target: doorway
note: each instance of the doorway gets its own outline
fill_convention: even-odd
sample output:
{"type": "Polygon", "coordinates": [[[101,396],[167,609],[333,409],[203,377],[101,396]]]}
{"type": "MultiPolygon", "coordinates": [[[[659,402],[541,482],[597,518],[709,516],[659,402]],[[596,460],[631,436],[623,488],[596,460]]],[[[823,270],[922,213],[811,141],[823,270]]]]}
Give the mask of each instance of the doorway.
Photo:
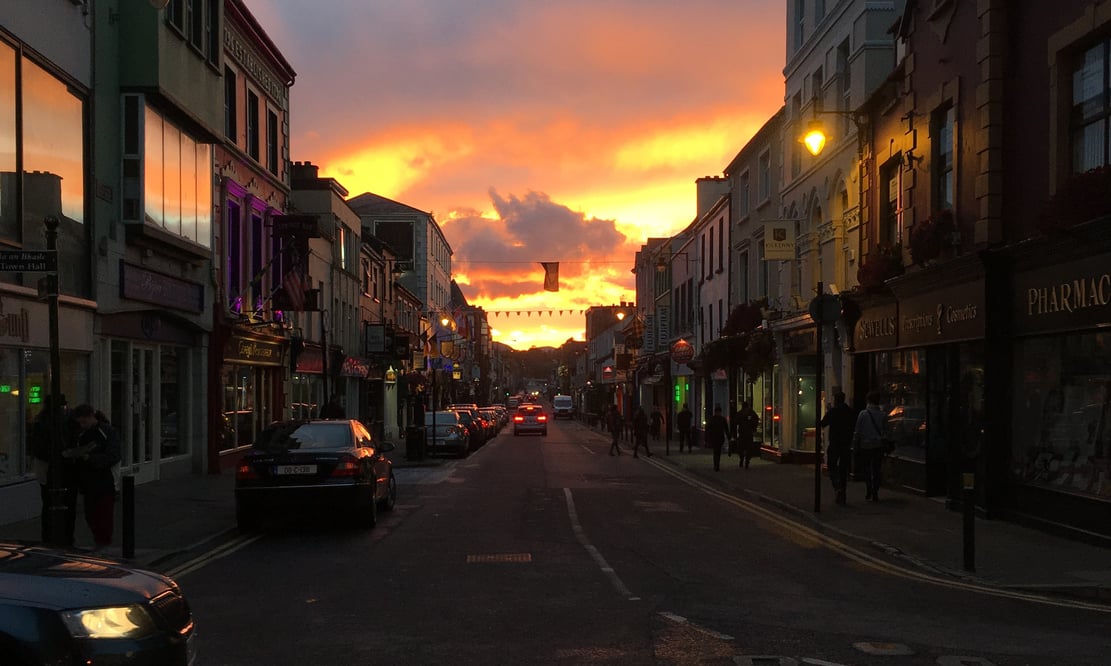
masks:
{"type": "Polygon", "coordinates": [[[153,409],[157,402],[159,389],[156,363],[155,348],[150,346],[132,345],[125,341],[112,341],[111,352],[111,413],[109,417],[121,439],[122,467],[133,474],[137,484],[158,479],[159,443],[153,409]]]}

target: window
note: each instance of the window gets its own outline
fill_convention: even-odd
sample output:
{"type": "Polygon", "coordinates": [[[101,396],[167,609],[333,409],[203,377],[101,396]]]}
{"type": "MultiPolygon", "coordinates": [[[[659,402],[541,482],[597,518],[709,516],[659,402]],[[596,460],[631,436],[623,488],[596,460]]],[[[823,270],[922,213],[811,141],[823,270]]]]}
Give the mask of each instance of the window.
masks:
{"type": "Polygon", "coordinates": [[[718,224],[718,235],[719,239],[717,260],[718,266],[717,270],[720,274],[724,269],[724,259],[727,242],[726,236],[724,232],[724,219],[719,219],[718,224]]]}
{"type": "Polygon", "coordinates": [[[264,251],[264,227],[262,218],[256,214],[251,215],[251,283],[252,301],[251,306],[254,311],[262,309],[265,299],[263,272],[265,262],[264,251]]]}
{"type": "Polygon", "coordinates": [[[900,204],[901,155],[898,155],[884,164],[881,170],[882,186],[881,227],[879,241],[893,245],[899,243],[901,238],[901,228],[900,219],[901,215],[900,204]]]}
{"type": "Polygon", "coordinates": [[[749,291],[749,256],[748,252],[742,252],[739,256],[739,291],[741,303],[748,303],[752,298],[749,291]]]}
{"type": "Polygon", "coordinates": [[[247,141],[246,149],[251,158],[257,161],[260,155],[259,150],[259,97],[252,91],[248,90],[247,95],[246,123],[247,141]]]}
{"type": "Polygon", "coordinates": [[[750,197],[750,179],[748,171],[741,173],[739,190],[740,202],[739,200],[740,216],[742,219],[746,217],[750,214],[750,208],[751,204],[750,197]]]}
{"type": "Polygon", "coordinates": [[[143,161],[144,167],[144,221],[207,248],[211,246],[212,169],[211,145],[198,142],[148,105],[144,116],[145,128],[143,161]]]}
{"type": "Polygon", "coordinates": [[[219,66],[221,45],[219,23],[222,0],[170,0],[165,11],[165,20],[172,28],[212,65],[219,66]]]}
{"type": "Polygon", "coordinates": [[[226,137],[232,140],[233,143],[238,143],[237,130],[237,77],[235,73],[231,68],[225,66],[224,75],[224,89],[225,99],[224,108],[225,114],[224,132],[226,137]]]}
{"type": "MultiPolygon", "coordinates": [[[[87,200],[86,186],[86,100],[81,93],[5,43],[0,42],[0,238],[10,249],[42,250],[46,247],[43,221],[46,216],[58,217],[58,246],[64,255],[58,264],[61,292],[86,297],[90,295],[91,271],[88,231],[85,227],[87,200]],[[17,80],[17,68],[22,76],[17,80]],[[17,176],[17,167],[23,172],[17,176]]],[[[36,274],[0,273],[0,280],[35,285],[36,274]]]]}
{"type": "Polygon", "coordinates": [[[706,269],[706,277],[711,279],[714,271],[715,237],[712,225],[709,229],[709,243],[707,256],[708,262],[706,269]]]}
{"type": "Polygon", "coordinates": [[[227,206],[225,223],[226,251],[225,264],[227,296],[229,308],[234,311],[241,311],[242,305],[241,299],[242,287],[242,231],[241,208],[237,202],[229,201],[227,206]]]}
{"type": "Polygon", "coordinates": [[[795,15],[794,44],[796,49],[801,48],[804,41],[805,9],[805,4],[806,0],[795,0],[795,15]]]}
{"type": "Polygon", "coordinates": [[[840,117],[842,132],[843,136],[848,136],[852,125],[852,117],[848,115],[852,108],[851,101],[851,89],[852,83],[850,57],[850,45],[849,40],[845,39],[838,45],[836,53],[836,65],[839,76],[838,93],[838,110],[845,114],[840,117]]]}
{"type": "Polygon", "coordinates": [[[277,176],[279,172],[278,167],[279,162],[278,151],[278,118],[276,113],[271,110],[267,110],[267,169],[273,174],[277,176]]]}
{"type": "Polygon", "coordinates": [[[186,4],[188,0],[171,0],[166,10],[166,19],[179,33],[184,34],[185,30],[185,20],[186,4]]]}
{"type": "Polygon", "coordinates": [[[935,112],[933,120],[933,157],[932,161],[934,165],[932,170],[934,178],[933,201],[935,210],[952,210],[954,205],[954,127],[955,113],[954,108],[951,104],[935,112]]]}
{"type": "Polygon", "coordinates": [[[761,203],[769,200],[771,195],[771,162],[770,153],[766,151],[759,156],[758,173],[758,187],[759,189],[758,196],[761,203]]]}
{"type": "Polygon", "coordinates": [[[705,279],[708,270],[707,261],[707,256],[706,237],[701,235],[700,240],[700,244],[699,265],[702,279],[705,279]]]}
{"type": "MultiPolygon", "coordinates": [[[[792,97],[792,119],[794,120],[797,134],[802,134],[804,130],[802,115],[802,92],[798,91],[792,97]]],[[[797,141],[791,141],[791,157],[790,172],[792,177],[796,177],[801,173],[802,163],[802,144],[797,141]]]]}
{"type": "Polygon", "coordinates": [[[815,0],[815,22],[818,23],[823,19],[826,13],[826,4],[825,0],[815,0]]]}
{"type": "Polygon", "coordinates": [[[1073,70],[1072,83],[1072,110],[1070,124],[1072,147],[1072,168],[1074,173],[1081,173],[1111,163],[1111,128],[1108,123],[1111,118],[1111,87],[1109,83],[1109,52],[1111,40],[1105,40],[1081,54],[1073,70]]]}
{"type": "Polygon", "coordinates": [[[769,282],[768,263],[765,258],[765,242],[762,238],[758,244],[758,255],[757,253],[758,270],[757,297],[763,297],[770,296],[768,289],[769,282]]]}

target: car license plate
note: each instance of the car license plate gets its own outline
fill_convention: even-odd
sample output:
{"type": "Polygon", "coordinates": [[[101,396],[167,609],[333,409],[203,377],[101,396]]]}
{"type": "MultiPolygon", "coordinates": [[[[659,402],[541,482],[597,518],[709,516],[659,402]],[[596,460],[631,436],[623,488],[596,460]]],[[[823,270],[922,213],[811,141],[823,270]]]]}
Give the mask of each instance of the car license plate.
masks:
{"type": "Polygon", "coordinates": [[[317,466],[313,464],[314,465],[280,465],[275,468],[275,474],[280,475],[296,475],[313,474],[317,472],[317,466]]]}

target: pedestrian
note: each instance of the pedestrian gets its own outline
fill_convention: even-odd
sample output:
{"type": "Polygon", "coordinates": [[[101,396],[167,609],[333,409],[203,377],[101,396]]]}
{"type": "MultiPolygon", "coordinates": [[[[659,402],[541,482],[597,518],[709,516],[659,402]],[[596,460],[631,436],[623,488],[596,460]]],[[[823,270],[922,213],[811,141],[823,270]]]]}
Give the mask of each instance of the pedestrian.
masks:
{"type": "Polygon", "coordinates": [[[633,456],[637,459],[639,447],[643,446],[647,456],[651,458],[652,454],[648,446],[649,419],[642,407],[638,406],[635,411],[632,420],[632,425],[634,440],[633,456]]]}
{"type": "Polygon", "coordinates": [[[846,488],[851,457],[852,441],[858,414],[846,403],[844,392],[838,391],[833,394],[833,405],[829,407],[820,422],[820,427],[828,427],[827,468],[834,491],[836,504],[843,505],[847,503],[846,488]]]}
{"type": "Polygon", "coordinates": [[[677,415],[677,425],[679,441],[679,451],[682,452],[685,443],[689,451],[693,451],[693,443],[691,440],[691,431],[693,415],[687,404],[684,404],[682,409],[677,415]]]}
{"type": "Polygon", "coordinates": [[[83,404],[74,409],[73,416],[80,430],[77,435],[77,446],[66,451],[66,455],[77,461],[79,487],[83,500],[85,517],[94,539],[93,552],[99,552],[111,545],[112,540],[116,494],[117,490],[113,468],[121,459],[120,443],[114,430],[103,416],[90,405],[83,404]]]}
{"type": "Polygon", "coordinates": [[[880,391],[872,390],[866,396],[867,408],[857,415],[853,437],[853,443],[864,470],[866,485],[866,500],[878,503],[878,492],[881,481],[880,474],[883,456],[883,441],[886,430],[886,415],[879,405],[880,391]]]}
{"type": "Polygon", "coordinates": [[[650,431],[653,439],[659,441],[664,418],[659,405],[654,405],[650,417],[650,431]]]}
{"type": "Polygon", "coordinates": [[[346,419],[345,410],[336,397],[332,397],[320,410],[320,419],[346,419]]]}
{"type": "Polygon", "coordinates": [[[720,471],[720,464],[721,452],[729,433],[729,423],[723,415],[721,405],[715,405],[713,414],[707,423],[705,435],[706,440],[711,446],[713,450],[713,465],[715,471],[720,471]]]}
{"type": "Polygon", "coordinates": [[[750,462],[757,449],[755,442],[755,435],[759,422],[759,417],[752,408],[750,401],[744,400],[733,419],[734,439],[740,457],[739,464],[741,468],[750,468],[750,462]]]}
{"type": "Polygon", "coordinates": [[[58,467],[52,465],[52,442],[50,419],[56,419],[60,429],[59,439],[62,452],[74,444],[74,425],[63,396],[55,413],[53,396],[47,395],[44,400],[42,409],[32,422],[30,438],[33,460],[33,471],[40,485],[41,511],[41,538],[44,543],[52,543],[54,539],[54,518],[59,515],[63,525],[60,547],[73,547],[78,489],[76,463],[63,456],[58,467]],[[52,510],[51,487],[55,479],[60,486],[61,507],[52,510]]]}
{"type": "Polygon", "coordinates": [[[619,444],[619,438],[622,427],[622,420],[621,415],[616,405],[611,404],[607,416],[606,423],[611,435],[611,447],[608,455],[621,455],[621,450],[619,444]]]}

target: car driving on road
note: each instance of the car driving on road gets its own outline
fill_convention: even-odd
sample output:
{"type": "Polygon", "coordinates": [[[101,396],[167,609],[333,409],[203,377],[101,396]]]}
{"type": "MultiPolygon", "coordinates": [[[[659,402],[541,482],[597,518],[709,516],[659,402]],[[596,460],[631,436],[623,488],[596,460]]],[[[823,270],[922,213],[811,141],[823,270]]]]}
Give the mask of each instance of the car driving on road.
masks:
{"type": "Polygon", "coordinates": [[[372,527],[377,523],[377,511],[393,509],[397,491],[391,460],[384,455],[395,447],[390,443],[375,441],[363,425],[355,419],[339,420],[278,422],[265,429],[237,467],[235,492],[237,521],[242,530],[254,529],[266,516],[281,516],[289,510],[314,510],[372,527]]]}
{"type": "Polygon", "coordinates": [[[513,417],[513,436],[529,433],[547,436],[548,417],[541,405],[537,403],[524,403],[518,407],[513,417]]]}

